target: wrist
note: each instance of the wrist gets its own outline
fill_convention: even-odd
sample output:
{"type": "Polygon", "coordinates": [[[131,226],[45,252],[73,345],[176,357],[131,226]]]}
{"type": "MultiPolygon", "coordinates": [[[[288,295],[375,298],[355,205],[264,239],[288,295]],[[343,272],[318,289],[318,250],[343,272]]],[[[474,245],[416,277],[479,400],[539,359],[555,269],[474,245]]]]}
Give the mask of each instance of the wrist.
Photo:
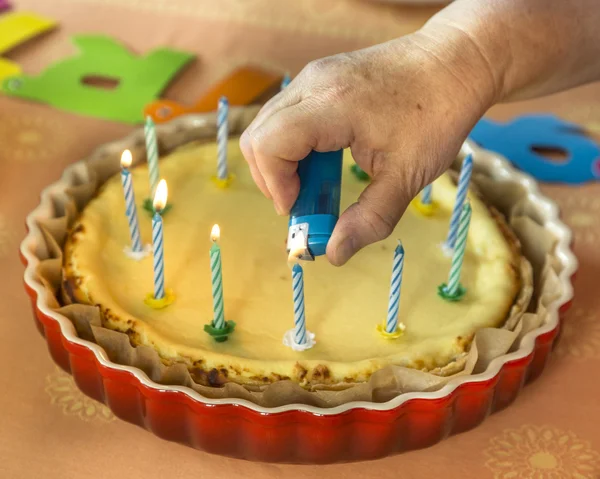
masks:
{"type": "Polygon", "coordinates": [[[505,87],[505,79],[509,61],[505,58],[505,51],[500,45],[496,45],[492,42],[483,40],[484,35],[476,31],[470,31],[445,22],[443,18],[437,19],[435,17],[415,34],[416,41],[424,43],[426,48],[440,59],[448,73],[462,84],[462,89],[467,96],[462,99],[471,103],[477,110],[477,114],[481,116],[495,104],[503,99],[505,87]]]}

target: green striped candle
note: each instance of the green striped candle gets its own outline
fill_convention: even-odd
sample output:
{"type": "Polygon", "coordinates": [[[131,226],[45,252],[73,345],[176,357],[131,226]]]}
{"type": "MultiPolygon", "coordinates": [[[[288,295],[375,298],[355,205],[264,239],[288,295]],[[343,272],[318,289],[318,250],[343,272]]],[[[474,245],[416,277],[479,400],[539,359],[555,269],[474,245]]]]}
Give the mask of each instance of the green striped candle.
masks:
{"type": "Polygon", "coordinates": [[[225,327],[223,292],[221,255],[220,247],[218,244],[218,240],[220,236],[220,230],[218,225],[214,225],[211,233],[211,237],[213,244],[210,250],[210,261],[212,288],[213,304],[213,309],[214,313],[212,326],[216,329],[224,329],[225,327]]]}
{"type": "Polygon", "coordinates": [[[472,210],[471,206],[468,202],[463,205],[460,217],[458,229],[452,261],[447,284],[442,284],[439,288],[439,294],[445,299],[452,301],[460,300],[464,295],[466,291],[464,287],[460,284],[461,271],[463,265],[472,210]]]}

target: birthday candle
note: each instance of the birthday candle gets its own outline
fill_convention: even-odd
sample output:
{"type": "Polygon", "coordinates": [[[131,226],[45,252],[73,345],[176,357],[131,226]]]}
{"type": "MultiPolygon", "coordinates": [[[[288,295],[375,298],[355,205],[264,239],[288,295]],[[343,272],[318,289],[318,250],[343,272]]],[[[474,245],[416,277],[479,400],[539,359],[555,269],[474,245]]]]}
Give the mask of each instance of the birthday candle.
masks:
{"type": "Polygon", "coordinates": [[[461,272],[466,248],[468,232],[470,223],[472,209],[468,201],[462,208],[456,242],[447,285],[444,292],[450,296],[455,296],[459,289],[461,272]]]}
{"type": "Polygon", "coordinates": [[[388,314],[386,324],[386,333],[394,333],[397,329],[398,325],[399,305],[403,272],[404,262],[404,249],[400,240],[394,254],[388,309],[388,314]]]}
{"type": "Polygon", "coordinates": [[[153,262],[154,282],[154,299],[163,299],[165,295],[164,260],[163,229],[163,223],[161,214],[167,202],[167,196],[168,194],[166,181],[163,179],[158,183],[153,203],[155,212],[152,219],[153,262]]]}
{"type": "Polygon", "coordinates": [[[289,74],[287,73],[286,73],[283,78],[282,82],[281,83],[281,90],[282,90],[287,87],[290,83],[291,82],[291,78],[289,74]]]}
{"type": "Polygon", "coordinates": [[[421,203],[426,205],[430,205],[432,201],[432,185],[430,184],[423,189],[421,197],[421,203]]]}
{"type": "Polygon", "coordinates": [[[212,229],[211,234],[211,239],[213,244],[210,250],[210,262],[212,286],[213,306],[214,316],[213,323],[213,327],[217,329],[223,329],[225,326],[223,292],[222,276],[221,253],[220,247],[218,243],[220,236],[220,230],[219,226],[215,224],[212,229]]]}
{"type": "Polygon", "coordinates": [[[150,197],[154,198],[159,180],[158,153],[157,139],[156,136],[155,125],[151,117],[147,115],[144,129],[149,173],[150,187],[150,197]]]}
{"type": "Polygon", "coordinates": [[[447,248],[452,249],[455,247],[461,212],[465,199],[466,199],[472,171],[473,167],[472,156],[469,154],[463,162],[457,188],[457,193],[455,202],[450,222],[448,236],[445,244],[447,248]]]}
{"type": "Polygon", "coordinates": [[[217,117],[217,134],[218,154],[217,177],[221,180],[225,180],[228,178],[227,155],[228,133],[228,116],[229,108],[228,99],[224,96],[219,99],[217,117]]]}
{"type": "Polygon", "coordinates": [[[300,345],[305,345],[307,341],[306,320],[305,315],[304,292],[303,269],[297,262],[292,268],[293,297],[294,307],[294,342],[300,345]]]}
{"type": "Polygon", "coordinates": [[[122,153],[121,160],[121,177],[126,207],[125,209],[130,231],[131,245],[131,250],[134,252],[139,253],[143,251],[139,227],[135,198],[132,181],[132,176],[129,170],[132,162],[132,156],[130,150],[126,150],[122,153]]]}

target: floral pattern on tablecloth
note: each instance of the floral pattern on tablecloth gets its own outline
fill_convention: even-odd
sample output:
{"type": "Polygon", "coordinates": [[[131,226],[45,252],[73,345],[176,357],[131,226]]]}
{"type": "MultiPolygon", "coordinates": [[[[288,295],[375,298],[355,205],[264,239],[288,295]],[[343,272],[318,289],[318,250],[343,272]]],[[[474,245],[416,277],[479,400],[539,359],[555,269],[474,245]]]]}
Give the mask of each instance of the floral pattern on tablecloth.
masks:
{"type": "Polygon", "coordinates": [[[517,429],[507,429],[497,436],[490,440],[490,445],[484,452],[488,458],[486,465],[493,473],[494,479],[597,479],[597,473],[600,466],[600,454],[590,446],[590,442],[579,437],[571,431],[566,431],[547,425],[540,426],[530,425],[524,425],[517,429]]]}
{"type": "Polygon", "coordinates": [[[59,407],[63,414],[70,416],[75,416],[84,421],[92,421],[111,422],[116,418],[107,406],[90,398],[81,392],[76,385],[72,376],[57,368],[55,371],[46,376],[46,384],[45,391],[50,397],[51,404],[59,407]]]}

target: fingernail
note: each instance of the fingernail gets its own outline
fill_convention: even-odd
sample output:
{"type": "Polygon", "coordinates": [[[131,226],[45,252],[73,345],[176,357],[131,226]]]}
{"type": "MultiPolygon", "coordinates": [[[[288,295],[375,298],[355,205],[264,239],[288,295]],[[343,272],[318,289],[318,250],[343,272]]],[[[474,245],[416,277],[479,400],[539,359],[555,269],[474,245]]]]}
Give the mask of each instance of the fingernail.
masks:
{"type": "Polygon", "coordinates": [[[336,265],[340,266],[346,263],[353,255],[356,251],[354,241],[352,237],[347,237],[341,241],[335,251],[335,261],[336,265]]]}

